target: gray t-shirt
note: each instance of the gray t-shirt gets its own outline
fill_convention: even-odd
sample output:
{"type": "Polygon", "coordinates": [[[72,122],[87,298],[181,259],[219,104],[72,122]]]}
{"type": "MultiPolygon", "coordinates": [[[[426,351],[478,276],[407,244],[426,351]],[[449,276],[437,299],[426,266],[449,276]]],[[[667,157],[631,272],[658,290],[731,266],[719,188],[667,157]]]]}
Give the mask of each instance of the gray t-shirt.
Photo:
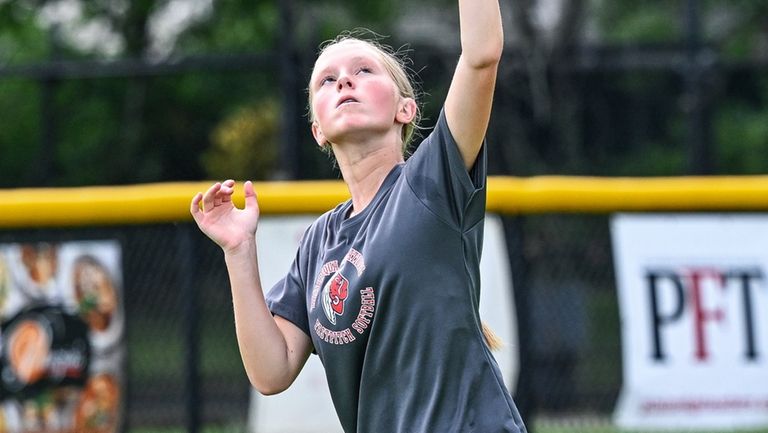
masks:
{"type": "Polygon", "coordinates": [[[482,334],[479,313],[480,279],[479,264],[482,245],[486,184],[486,155],[484,145],[473,170],[467,171],[442,112],[435,128],[406,163],[393,167],[370,204],[361,213],[348,218],[352,201],[345,202],[318,218],[306,231],[290,271],[266,296],[270,310],[295,324],[309,335],[325,369],[332,399],[345,432],[381,433],[458,432],[464,433],[525,432],[521,418],[503,382],[503,378],[482,334]]]}

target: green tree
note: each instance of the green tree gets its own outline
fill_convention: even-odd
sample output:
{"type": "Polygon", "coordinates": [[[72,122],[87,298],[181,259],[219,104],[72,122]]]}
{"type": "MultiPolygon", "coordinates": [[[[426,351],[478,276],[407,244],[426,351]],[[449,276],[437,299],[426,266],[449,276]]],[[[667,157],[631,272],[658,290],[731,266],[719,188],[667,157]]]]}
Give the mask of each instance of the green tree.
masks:
{"type": "MultiPolygon", "coordinates": [[[[561,2],[561,8],[549,22],[540,15],[544,1],[528,0],[513,3],[512,30],[526,68],[521,80],[500,81],[501,93],[510,95],[524,109],[500,114],[507,118],[504,126],[515,131],[502,149],[501,160],[511,172],[519,174],[555,173],[622,175],[671,175],[689,173],[688,109],[692,100],[687,88],[686,54],[688,34],[686,0],[656,0],[644,2],[600,0],[561,2]],[[584,59],[595,63],[593,68],[584,59]]],[[[700,42],[708,51],[700,59],[713,61],[703,75],[701,99],[712,129],[728,123],[736,130],[754,130],[748,119],[764,117],[767,97],[763,88],[755,83],[760,74],[743,73],[744,69],[758,71],[768,58],[768,28],[765,2],[700,0],[698,4],[701,27],[700,42]],[[732,105],[752,110],[749,115],[737,118],[718,108],[732,105]],[[757,93],[740,90],[753,88],[757,93]]],[[[743,148],[732,137],[748,138],[713,130],[711,135],[715,156],[731,156],[716,162],[718,173],[734,173],[755,162],[734,162],[733,155],[751,158],[747,152],[732,152],[728,148],[743,148]]],[[[762,144],[753,142],[747,148],[759,148],[762,144]]]]}
{"type": "Polygon", "coordinates": [[[218,124],[212,134],[212,145],[202,154],[203,164],[207,174],[210,178],[217,179],[229,178],[247,180],[269,179],[274,173],[277,167],[277,149],[279,108],[274,101],[261,101],[253,106],[241,107],[218,124]]]}
{"type": "MultiPolygon", "coordinates": [[[[171,63],[189,56],[256,54],[273,55],[276,49],[292,47],[298,73],[293,77],[298,95],[286,96],[279,90],[284,77],[277,57],[263,64],[250,62],[226,71],[213,69],[167,75],[123,76],[51,82],[55,93],[53,184],[120,183],[201,178],[207,175],[200,156],[216,146],[210,137],[231,120],[231,113],[246,112],[264,99],[284,104],[288,97],[299,100],[297,118],[304,113],[303,90],[318,43],[345,29],[363,26],[394,37],[388,41],[398,47],[396,24],[408,10],[406,2],[274,1],[218,1],[193,15],[166,36],[161,36],[159,20],[173,7],[171,0],[144,0],[125,2],[102,0],[65,2],[79,5],[79,15],[67,21],[53,14],[42,20],[40,16],[60,2],[25,0],[0,3],[0,68],[38,64],[54,56],[69,61],[125,58],[171,63]],[[102,28],[104,41],[84,43],[82,35],[91,28],[102,28]],[[293,11],[292,25],[285,26],[281,12],[293,11]],[[57,22],[59,38],[52,26],[57,22]]],[[[685,93],[680,69],[581,69],[573,64],[584,48],[596,44],[616,49],[681,48],[685,38],[684,15],[686,1],[583,0],[560,2],[528,0],[503,3],[510,51],[505,60],[523,60],[524,70],[502,65],[495,114],[500,157],[493,159],[496,171],[518,174],[559,173],[590,174],[672,174],[685,172],[685,93]],[[549,22],[543,12],[552,4],[562,7],[549,22]]],[[[761,146],[758,133],[725,133],[723,127],[735,131],[756,130],[756,121],[766,114],[767,97],[762,84],[768,42],[767,4],[748,0],[701,0],[702,38],[719,60],[708,86],[717,155],[721,158],[721,172],[760,171],[755,162],[737,161],[761,146]]],[[[0,184],[10,186],[36,183],[26,169],[42,156],[41,79],[14,75],[14,79],[0,77],[0,116],[9,121],[0,132],[0,151],[9,156],[0,161],[0,184]]],[[[437,109],[451,73],[450,53],[426,45],[417,51],[424,80],[428,115],[437,109]]],[[[307,127],[300,120],[294,128],[301,139],[302,176],[332,176],[323,155],[316,151],[307,127]]],[[[441,9],[456,6],[452,0],[433,0],[419,5],[441,9]]]]}

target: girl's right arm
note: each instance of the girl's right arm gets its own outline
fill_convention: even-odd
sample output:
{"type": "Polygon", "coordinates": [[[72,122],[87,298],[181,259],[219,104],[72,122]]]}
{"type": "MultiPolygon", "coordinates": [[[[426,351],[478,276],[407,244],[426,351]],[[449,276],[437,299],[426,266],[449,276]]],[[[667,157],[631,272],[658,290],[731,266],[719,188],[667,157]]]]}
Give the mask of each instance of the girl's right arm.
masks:
{"type": "Polygon", "coordinates": [[[237,338],[243,363],[250,382],[261,394],[274,394],[285,390],[295,379],[311,353],[312,347],[310,338],[295,325],[279,316],[272,316],[265,302],[258,269],[255,235],[259,217],[259,210],[253,185],[250,181],[245,183],[245,209],[236,209],[231,200],[234,189],[234,180],[213,184],[205,194],[199,193],[192,199],[191,212],[200,229],[223,249],[231,286],[237,338]]]}

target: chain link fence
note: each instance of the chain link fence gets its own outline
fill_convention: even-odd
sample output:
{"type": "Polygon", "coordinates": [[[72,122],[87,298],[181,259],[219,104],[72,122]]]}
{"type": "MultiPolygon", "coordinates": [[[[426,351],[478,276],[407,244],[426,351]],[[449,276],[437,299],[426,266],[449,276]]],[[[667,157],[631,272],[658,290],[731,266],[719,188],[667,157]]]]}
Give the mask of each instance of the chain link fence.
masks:
{"type": "MultiPolygon", "coordinates": [[[[91,228],[17,230],[0,232],[0,243],[58,243],[87,240],[118,240],[122,253],[122,275],[125,315],[126,362],[125,367],[124,432],[247,431],[250,389],[237,348],[230,292],[222,252],[190,223],[91,228]]],[[[536,214],[503,218],[513,275],[520,340],[521,369],[516,399],[533,432],[615,432],[611,419],[622,383],[621,329],[608,214],[536,214]]]]}
{"type": "MultiPolygon", "coordinates": [[[[46,229],[2,232],[0,243],[66,242],[72,240],[116,240],[121,244],[127,354],[125,414],[128,431],[141,431],[146,428],[189,426],[191,422],[205,426],[237,426],[246,431],[250,387],[240,360],[235,334],[230,291],[221,251],[191,224],[175,224],[84,229],[46,229]]],[[[520,253],[527,267],[525,288],[529,303],[517,307],[529,311],[530,324],[520,323],[520,331],[530,343],[530,363],[520,374],[531,378],[533,392],[518,403],[532,409],[539,416],[554,419],[579,415],[606,418],[610,415],[621,383],[621,361],[618,315],[606,216],[560,215],[542,215],[518,219],[523,229],[523,245],[508,245],[512,254],[520,253]]]]}

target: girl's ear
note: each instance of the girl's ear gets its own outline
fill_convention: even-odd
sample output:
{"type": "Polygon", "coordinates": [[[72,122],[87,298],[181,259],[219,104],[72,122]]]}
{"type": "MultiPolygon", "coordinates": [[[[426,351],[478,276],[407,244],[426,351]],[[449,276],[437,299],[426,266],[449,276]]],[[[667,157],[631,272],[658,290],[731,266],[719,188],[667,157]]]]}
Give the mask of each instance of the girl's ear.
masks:
{"type": "Polygon", "coordinates": [[[312,121],[311,128],[312,134],[317,143],[320,147],[322,147],[326,145],[327,141],[324,135],[316,121],[312,121]]]}
{"type": "Polygon", "coordinates": [[[405,125],[411,123],[415,117],[417,113],[417,105],[414,99],[409,97],[406,97],[401,100],[395,119],[397,122],[405,125]]]}

